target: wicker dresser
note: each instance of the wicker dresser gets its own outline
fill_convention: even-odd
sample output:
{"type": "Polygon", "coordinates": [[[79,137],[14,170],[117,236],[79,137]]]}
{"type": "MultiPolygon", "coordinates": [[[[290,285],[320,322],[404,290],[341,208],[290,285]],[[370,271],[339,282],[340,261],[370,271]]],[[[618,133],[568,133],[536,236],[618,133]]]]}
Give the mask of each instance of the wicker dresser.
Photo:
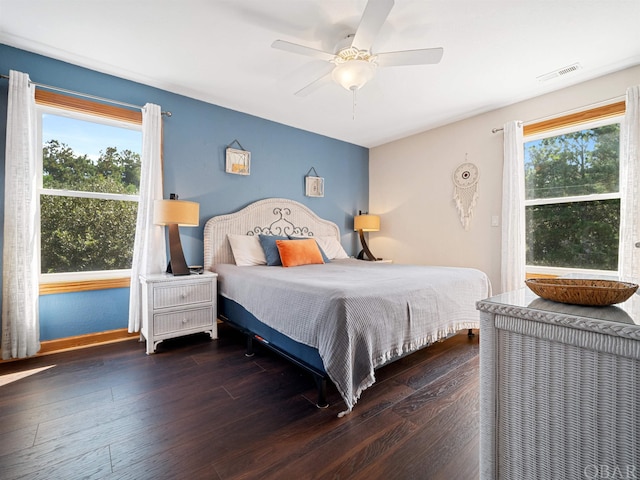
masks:
{"type": "Polygon", "coordinates": [[[525,288],[480,301],[477,306],[481,313],[480,346],[481,376],[480,399],[480,467],[482,480],[507,479],[623,479],[640,478],[640,296],[636,293],[626,303],[608,307],[585,307],[561,304],[542,299],[525,288]]]}

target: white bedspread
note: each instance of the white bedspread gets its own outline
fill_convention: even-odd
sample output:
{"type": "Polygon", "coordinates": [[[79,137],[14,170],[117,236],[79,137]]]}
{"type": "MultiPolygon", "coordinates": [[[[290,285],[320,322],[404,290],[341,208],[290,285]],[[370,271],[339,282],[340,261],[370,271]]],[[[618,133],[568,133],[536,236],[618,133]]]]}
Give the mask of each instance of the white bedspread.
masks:
{"type": "Polygon", "coordinates": [[[479,327],[479,314],[475,306],[477,301],[490,296],[490,283],[484,272],[469,268],[396,265],[345,259],[322,265],[309,265],[289,268],[262,266],[239,267],[231,264],[217,264],[213,269],[219,274],[218,287],[221,295],[238,303],[262,322],[297,341],[318,349],[328,375],[336,386],[350,411],[364,390],[375,382],[374,369],[394,358],[421,348],[460,330],[479,327]]]}

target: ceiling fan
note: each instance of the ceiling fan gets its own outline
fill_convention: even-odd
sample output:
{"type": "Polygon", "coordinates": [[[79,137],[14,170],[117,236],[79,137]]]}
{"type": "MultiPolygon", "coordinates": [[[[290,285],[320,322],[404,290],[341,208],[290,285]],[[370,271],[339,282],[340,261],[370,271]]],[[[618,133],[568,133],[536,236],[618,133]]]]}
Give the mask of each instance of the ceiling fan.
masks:
{"type": "Polygon", "coordinates": [[[273,41],[272,47],[278,49],[327,61],[330,71],[295,93],[299,96],[305,96],[331,80],[351,91],[356,92],[372,79],[378,67],[433,64],[440,62],[443,54],[443,48],[432,48],[381,53],[373,54],[370,49],[394,5],[394,0],[369,0],[366,6],[355,34],[348,35],[343,41],[338,44],[336,53],[330,53],[302,45],[280,40],[273,41]]]}

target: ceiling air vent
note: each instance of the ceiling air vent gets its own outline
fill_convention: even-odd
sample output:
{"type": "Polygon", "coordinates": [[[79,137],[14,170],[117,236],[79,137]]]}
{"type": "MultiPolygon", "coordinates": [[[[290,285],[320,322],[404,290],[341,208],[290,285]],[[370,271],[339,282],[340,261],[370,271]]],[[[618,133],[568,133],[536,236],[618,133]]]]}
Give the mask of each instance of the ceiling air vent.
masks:
{"type": "Polygon", "coordinates": [[[574,64],[567,66],[561,68],[554,71],[537,77],[538,82],[544,82],[566,75],[576,71],[582,68],[579,63],[574,63],[574,64]]]}

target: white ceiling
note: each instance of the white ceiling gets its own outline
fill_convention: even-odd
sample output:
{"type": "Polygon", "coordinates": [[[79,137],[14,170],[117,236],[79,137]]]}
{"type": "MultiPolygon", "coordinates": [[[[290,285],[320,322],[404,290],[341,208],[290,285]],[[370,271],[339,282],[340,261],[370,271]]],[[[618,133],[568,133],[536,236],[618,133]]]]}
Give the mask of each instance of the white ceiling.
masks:
{"type": "Polygon", "coordinates": [[[326,62],[270,48],[273,40],[280,39],[331,52],[340,39],[356,30],[367,0],[0,0],[0,42],[44,55],[355,144],[371,147],[555,90],[640,63],[640,0],[397,0],[373,46],[372,53],[443,46],[444,58],[436,65],[379,68],[373,80],[358,92],[354,119],[351,93],[332,82],[304,98],[293,95],[327,69],[326,62]],[[536,77],[579,62],[583,69],[545,83],[539,82],[536,77]]]}

